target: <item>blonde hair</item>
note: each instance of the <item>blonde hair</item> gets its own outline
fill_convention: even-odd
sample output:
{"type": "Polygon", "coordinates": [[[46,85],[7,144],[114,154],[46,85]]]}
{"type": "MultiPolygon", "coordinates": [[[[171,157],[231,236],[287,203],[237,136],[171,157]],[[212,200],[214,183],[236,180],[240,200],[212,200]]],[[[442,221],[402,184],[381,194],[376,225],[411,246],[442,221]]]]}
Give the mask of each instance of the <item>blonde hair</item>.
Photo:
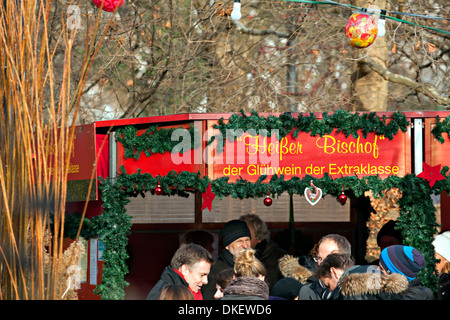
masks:
{"type": "Polygon", "coordinates": [[[255,254],[255,250],[251,249],[246,249],[240,251],[236,257],[235,260],[234,270],[237,277],[244,276],[255,277],[262,276],[266,276],[266,270],[264,266],[259,259],[256,258],[255,254]]]}

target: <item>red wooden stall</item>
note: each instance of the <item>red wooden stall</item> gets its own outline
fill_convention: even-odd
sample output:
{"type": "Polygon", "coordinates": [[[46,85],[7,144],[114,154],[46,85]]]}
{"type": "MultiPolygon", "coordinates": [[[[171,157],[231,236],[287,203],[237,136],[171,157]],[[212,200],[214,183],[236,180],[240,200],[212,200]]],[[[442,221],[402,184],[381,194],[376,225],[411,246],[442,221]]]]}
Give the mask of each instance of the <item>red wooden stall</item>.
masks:
{"type": "MultiPolygon", "coordinates": [[[[420,173],[422,162],[434,165],[450,166],[450,142],[447,135],[445,144],[438,143],[430,133],[437,116],[445,118],[450,112],[404,112],[412,124],[406,133],[400,132],[392,140],[373,134],[363,137],[354,138],[335,131],[331,134],[323,137],[314,137],[302,132],[296,138],[291,134],[278,141],[248,132],[235,142],[225,142],[225,149],[228,153],[218,155],[215,144],[207,145],[211,135],[217,133],[211,127],[221,119],[227,120],[232,114],[183,114],[102,121],[77,127],[73,163],[74,170],[69,176],[67,214],[83,212],[87,200],[86,218],[102,214],[102,204],[97,177],[113,178],[123,165],[129,174],[139,170],[156,175],[166,175],[170,170],[195,172],[215,179],[225,176],[230,178],[230,182],[240,178],[255,182],[261,175],[284,174],[288,179],[294,176],[303,177],[307,174],[316,177],[322,177],[326,171],[333,178],[355,175],[378,175],[383,178],[392,175],[404,176],[409,173],[420,173]],[[142,135],[150,125],[157,125],[161,128],[185,128],[194,127],[200,134],[201,148],[189,151],[184,157],[186,163],[176,164],[170,152],[137,158],[125,158],[123,145],[115,140],[116,129],[134,125],[142,135]],[[262,156],[269,151],[277,165],[272,167],[262,156]],[[91,177],[93,182],[89,191],[91,177]]],[[[168,265],[185,232],[195,229],[205,229],[213,234],[215,241],[215,255],[220,249],[219,232],[224,223],[230,219],[251,212],[262,216],[271,231],[271,236],[282,244],[285,231],[289,228],[287,199],[274,199],[274,204],[270,209],[263,207],[261,199],[243,200],[214,200],[213,211],[201,210],[202,201],[201,194],[197,193],[188,199],[162,199],[150,196],[145,199],[133,199],[128,208],[132,217],[133,224],[129,241],[129,273],[126,279],[130,284],[125,290],[127,299],[144,299],[159,277],[164,267],[168,265]]],[[[303,241],[310,246],[323,235],[329,233],[339,233],[348,237],[354,248],[356,260],[364,258],[365,221],[370,211],[370,204],[365,197],[351,199],[348,204],[336,206],[336,200],[328,199],[314,208],[301,199],[296,199],[295,227],[303,241]],[[317,214],[311,214],[311,210],[316,210],[317,214]]],[[[103,262],[101,258],[102,244],[98,239],[90,239],[87,243],[87,258],[83,261],[85,274],[78,295],[81,300],[101,299],[93,291],[101,281],[103,262]]],[[[440,221],[443,229],[450,229],[450,199],[443,193],[440,200],[440,221]]],[[[376,115],[390,117],[393,113],[385,112],[376,115]]],[[[306,253],[306,247],[295,253],[306,253]]],[[[320,119],[322,114],[316,113],[316,118],[320,119]]]]}

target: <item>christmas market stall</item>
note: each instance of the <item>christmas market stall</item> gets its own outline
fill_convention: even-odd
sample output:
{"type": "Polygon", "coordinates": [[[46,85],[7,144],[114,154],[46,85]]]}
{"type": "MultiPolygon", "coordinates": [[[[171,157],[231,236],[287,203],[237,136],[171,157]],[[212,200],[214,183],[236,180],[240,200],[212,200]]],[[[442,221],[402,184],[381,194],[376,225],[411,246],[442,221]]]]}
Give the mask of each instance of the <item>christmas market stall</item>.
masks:
{"type": "Polygon", "coordinates": [[[450,207],[447,193],[450,189],[448,170],[450,163],[450,112],[399,112],[359,113],[338,110],[324,113],[196,113],[102,121],[77,128],[73,164],[70,176],[65,230],[68,238],[80,238],[86,241],[87,255],[82,264],[83,275],[78,294],[78,299],[144,299],[157,280],[186,233],[193,230],[203,230],[212,235],[212,253],[220,252],[219,232],[224,223],[247,213],[258,214],[267,224],[274,239],[294,255],[307,254],[315,241],[327,233],[339,233],[349,238],[357,262],[369,262],[378,258],[379,250],[374,239],[381,226],[389,220],[397,220],[405,245],[411,245],[423,253],[427,263],[420,275],[422,282],[431,288],[435,288],[433,237],[438,231],[450,228],[450,207]]]}

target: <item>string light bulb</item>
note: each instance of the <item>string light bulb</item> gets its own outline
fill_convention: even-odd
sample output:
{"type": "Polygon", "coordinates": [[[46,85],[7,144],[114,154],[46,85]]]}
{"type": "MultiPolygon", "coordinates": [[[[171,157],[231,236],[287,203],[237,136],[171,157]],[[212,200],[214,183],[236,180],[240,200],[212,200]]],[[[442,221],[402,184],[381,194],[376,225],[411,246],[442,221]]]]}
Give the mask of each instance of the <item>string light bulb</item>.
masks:
{"type": "Polygon", "coordinates": [[[231,13],[231,19],[235,20],[236,21],[240,20],[241,16],[241,5],[240,0],[234,0],[233,9],[231,13]]]}
{"type": "Polygon", "coordinates": [[[377,37],[382,37],[385,35],[386,31],[385,25],[386,21],[385,17],[386,11],[387,10],[381,10],[381,12],[380,16],[378,20],[377,27],[378,31],[377,33],[377,37]]]}
{"type": "Polygon", "coordinates": [[[382,37],[385,35],[386,31],[385,25],[386,21],[385,16],[386,18],[386,10],[381,10],[378,6],[374,5],[369,5],[369,7],[366,11],[372,14],[376,24],[377,30],[377,37],[382,37]]]}

